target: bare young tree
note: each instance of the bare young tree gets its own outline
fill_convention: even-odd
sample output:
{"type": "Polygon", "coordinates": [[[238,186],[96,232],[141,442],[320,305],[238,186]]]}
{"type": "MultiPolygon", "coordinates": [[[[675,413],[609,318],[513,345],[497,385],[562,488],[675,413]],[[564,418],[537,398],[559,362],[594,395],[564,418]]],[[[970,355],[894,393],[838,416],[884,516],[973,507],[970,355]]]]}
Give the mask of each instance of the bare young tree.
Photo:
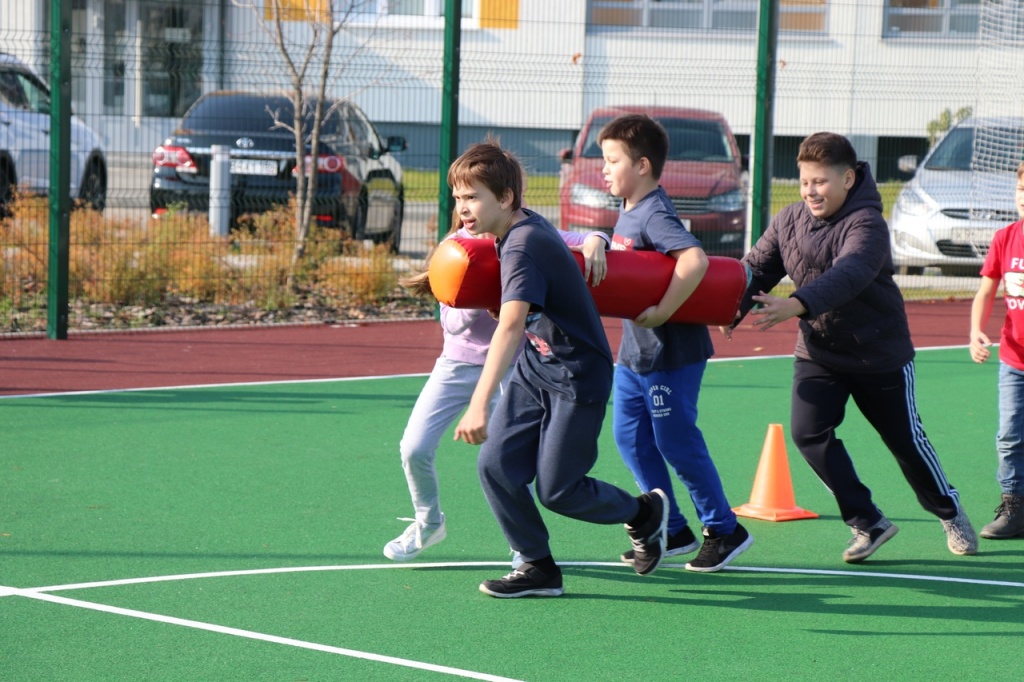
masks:
{"type": "MultiPolygon", "coordinates": [[[[282,57],[286,73],[290,81],[290,92],[294,116],[290,121],[280,116],[280,112],[270,112],[277,127],[291,131],[295,138],[296,160],[295,242],[290,279],[294,278],[295,265],[304,257],[311,224],[318,173],[318,153],[323,122],[341,105],[341,100],[329,105],[326,101],[327,85],[330,77],[336,36],[351,22],[355,14],[377,4],[378,0],[264,0],[261,7],[253,0],[233,0],[236,5],[248,7],[252,10],[260,26],[282,57]],[[308,34],[301,34],[287,28],[289,24],[301,24],[308,28],[308,34]]],[[[348,52],[345,61],[335,67],[341,71],[359,54],[358,50],[348,52]]]]}

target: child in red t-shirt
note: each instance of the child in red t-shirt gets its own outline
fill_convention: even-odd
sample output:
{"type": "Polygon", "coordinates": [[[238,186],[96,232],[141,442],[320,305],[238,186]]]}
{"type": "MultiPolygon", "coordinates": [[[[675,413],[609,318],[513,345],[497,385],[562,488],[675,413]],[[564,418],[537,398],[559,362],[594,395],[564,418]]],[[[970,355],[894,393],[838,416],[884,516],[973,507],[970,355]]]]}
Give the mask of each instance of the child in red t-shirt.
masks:
{"type": "MultiPolygon", "coordinates": [[[[997,290],[1002,282],[1006,313],[1000,335],[999,356],[999,428],[996,439],[998,460],[997,478],[1003,494],[994,520],[980,531],[981,538],[1004,539],[1024,536],[1024,219],[1003,228],[995,234],[981,271],[981,281],[971,308],[970,353],[975,363],[984,363],[990,358],[990,340],[983,330],[991,314],[997,290]]],[[[1024,162],[1018,168],[1015,202],[1019,215],[1024,218],[1024,162]]]]}

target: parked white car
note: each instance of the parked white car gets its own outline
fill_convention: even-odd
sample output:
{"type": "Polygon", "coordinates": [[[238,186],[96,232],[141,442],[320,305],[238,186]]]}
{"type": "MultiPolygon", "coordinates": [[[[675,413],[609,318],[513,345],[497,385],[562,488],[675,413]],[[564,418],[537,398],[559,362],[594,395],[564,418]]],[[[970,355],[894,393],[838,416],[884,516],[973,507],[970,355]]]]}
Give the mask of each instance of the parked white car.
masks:
{"type": "Polygon", "coordinates": [[[971,117],[954,126],[928,153],[919,165],[915,156],[904,157],[899,160],[900,171],[915,173],[901,191],[891,212],[890,229],[893,259],[898,272],[905,274],[920,274],[925,267],[938,266],[944,275],[978,275],[995,231],[1019,219],[1015,205],[1016,169],[1024,157],[1024,117],[971,117]]]}
{"type": "MultiPolygon", "coordinates": [[[[13,55],[0,52],[0,215],[4,212],[13,190],[32,195],[46,195],[49,190],[50,132],[50,92],[44,82],[26,65],[13,55]]],[[[71,117],[71,196],[78,203],[102,211],[105,206],[107,189],[107,165],[100,136],[76,116],[71,117]]]]}

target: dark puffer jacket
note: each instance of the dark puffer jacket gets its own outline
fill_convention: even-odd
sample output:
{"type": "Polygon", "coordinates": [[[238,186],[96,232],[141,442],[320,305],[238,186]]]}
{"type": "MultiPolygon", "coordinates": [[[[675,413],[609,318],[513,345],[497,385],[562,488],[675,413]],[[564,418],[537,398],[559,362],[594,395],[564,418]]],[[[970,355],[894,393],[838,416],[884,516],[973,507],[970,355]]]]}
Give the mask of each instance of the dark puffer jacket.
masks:
{"type": "Polygon", "coordinates": [[[816,219],[802,201],[783,208],[743,261],[751,268],[752,278],[740,307],[741,316],[753,308],[752,296],[761,291],[770,292],[786,274],[794,281],[796,289],[792,296],[800,300],[808,312],[800,317],[800,333],[795,352],[796,357],[814,361],[838,371],[884,372],[898,369],[913,359],[914,353],[902,295],[894,280],[888,227],[881,213],[883,203],[867,163],[857,164],[855,183],[840,210],[828,219],[816,219]]]}

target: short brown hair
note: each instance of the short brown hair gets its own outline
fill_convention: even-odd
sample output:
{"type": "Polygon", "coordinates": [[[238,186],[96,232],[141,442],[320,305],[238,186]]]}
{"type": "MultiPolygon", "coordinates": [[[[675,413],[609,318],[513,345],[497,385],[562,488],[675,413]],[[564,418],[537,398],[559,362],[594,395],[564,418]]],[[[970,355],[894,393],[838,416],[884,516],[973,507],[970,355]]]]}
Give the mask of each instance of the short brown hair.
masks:
{"type": "Polygon", "coordinates": [[[1023,162],[1017,167],[1016,172],[1018,179],[1024,178],[1024,162],[1023,162]]]}
{"type": "Polygon", "coordinates": [[[855,150],[847,138],[839,134],[828,132],[819,132],[809,136],[803,140],[799,147],[797,158],[798,164],[802,162],[818,163],[829,166],[855,169],[857,164],[857,158],[855,150]]]}
{"type": "Polygon", "coordinates": [[[515,155],[501,147],[497,139],[489,136],[483,142],[473,144],[457,159],[452,163],[447,175],[447,183],[450,188],[460,185],[470,185],[477,182],[481,183],[500,199],[507,191],[511,191],[513,197],[511,209],[515,211],[522,208],[524,179],[524,170],[515,155]]]}
{"type": "Polygon", "coordinates": [[[660,178],[667,158],[669,146],[669,137],[663,126],[647,114],[623,114],[604,125],[597,138],[599,144],[606,140],[616,140],[624,146],[629,157],[635,163],[646,157],[651,165],[652,176],[656,179],[660,178]]]}

